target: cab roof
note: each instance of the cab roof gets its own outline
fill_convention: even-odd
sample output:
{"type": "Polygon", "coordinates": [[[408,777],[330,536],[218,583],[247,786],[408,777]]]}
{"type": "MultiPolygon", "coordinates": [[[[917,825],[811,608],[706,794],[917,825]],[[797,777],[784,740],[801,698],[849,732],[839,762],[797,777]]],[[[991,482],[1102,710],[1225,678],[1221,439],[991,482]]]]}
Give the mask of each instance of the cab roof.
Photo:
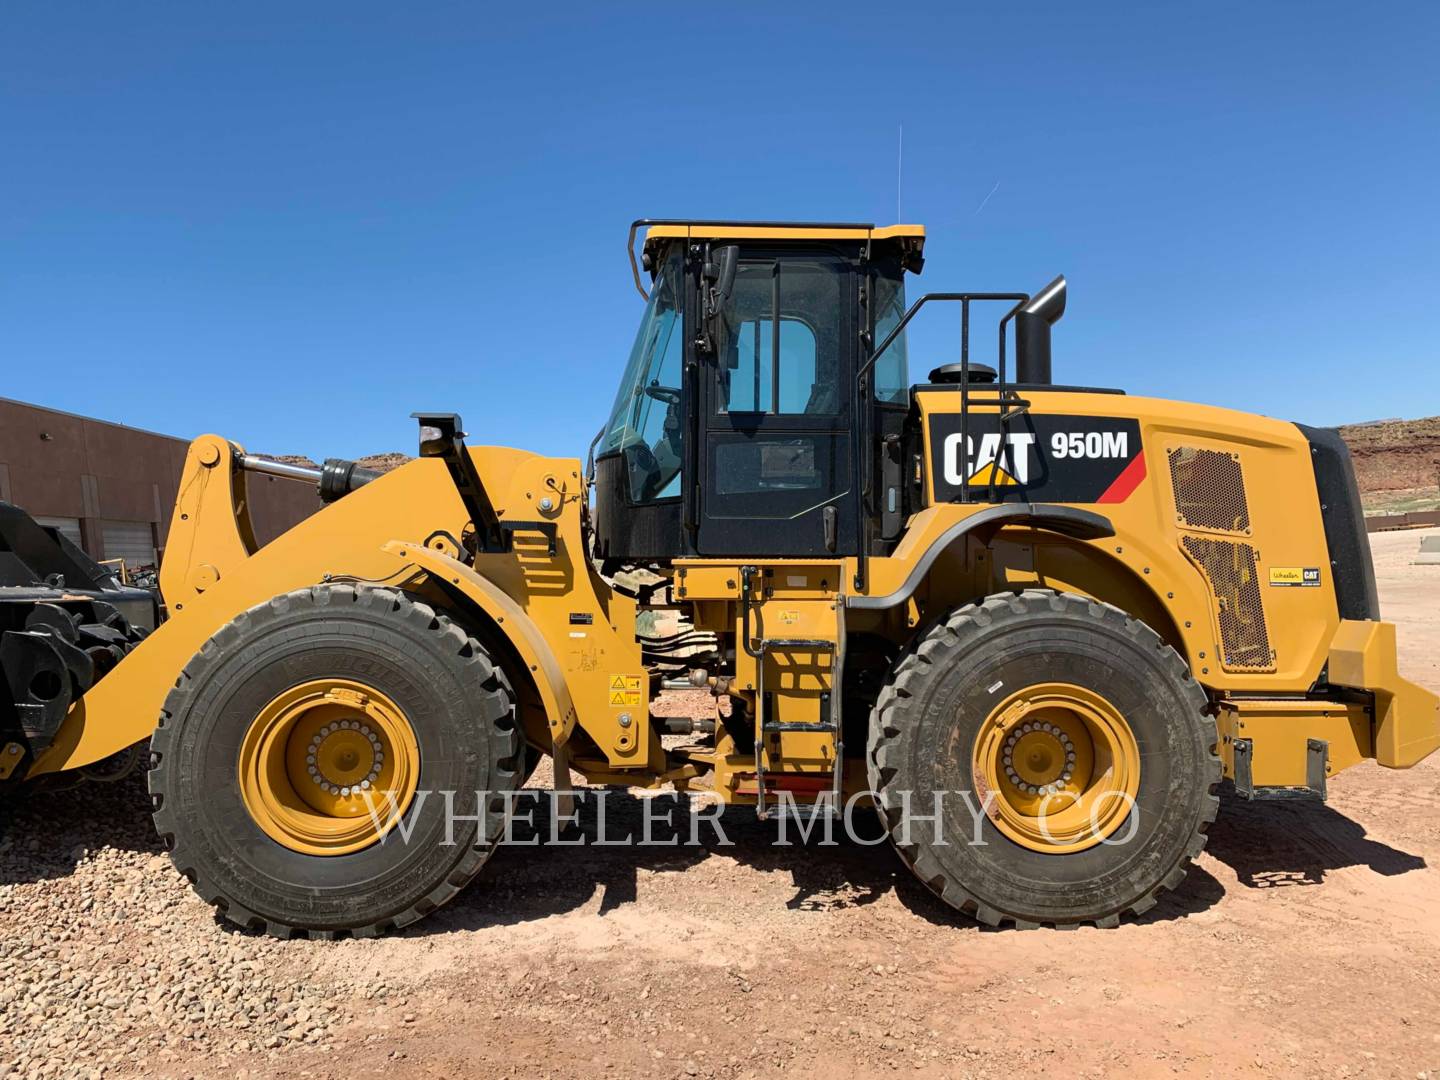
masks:
{"type": "Polygon", "coordinates": [[[655,265],[655,253],[665,242],[675,239],[778,240],[855,240],[898,244],[907,268],[917,272],[923,264],[924,225],[900,224],[882,227],[869,223],[778,222],[666,219],[639,219],[631,224],[628,247],[637,287],[645,295],[635,257],[635,237],[639,229],[646,228],[642,248],[647,269],[655,265]]]}
{"type": "Polygon", "coordinates": [[[867,239],[879,240],[914,238],[923,243],[925,229],[922,225],[904,224],[881,227],[866,223],[705,221],[662,220],[637,222],[647,226],[646,243],[662,238],[787,239],[867,239]]]}

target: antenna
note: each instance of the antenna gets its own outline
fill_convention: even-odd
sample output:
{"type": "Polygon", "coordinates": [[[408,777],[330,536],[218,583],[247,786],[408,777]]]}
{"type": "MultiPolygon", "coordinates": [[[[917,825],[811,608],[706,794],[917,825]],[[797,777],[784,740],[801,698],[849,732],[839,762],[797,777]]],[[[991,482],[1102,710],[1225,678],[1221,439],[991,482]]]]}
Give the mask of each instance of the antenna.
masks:
{"type": "Polygon", "coordinates": [[[900,223],[903,219],[901,211],[901,198],[903,174],[903,120],[899,124],[897,155],[897,198],[896,223],[900,223]]]}

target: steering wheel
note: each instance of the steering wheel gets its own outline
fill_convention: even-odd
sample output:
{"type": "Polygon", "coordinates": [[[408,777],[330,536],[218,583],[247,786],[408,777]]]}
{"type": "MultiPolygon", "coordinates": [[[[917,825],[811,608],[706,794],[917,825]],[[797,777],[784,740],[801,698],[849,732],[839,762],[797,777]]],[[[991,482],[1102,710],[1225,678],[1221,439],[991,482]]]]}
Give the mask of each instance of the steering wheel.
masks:
{"type": "Polygon", "coordinates": [[[660,385],[657,380],[644,387],[645,394],[653,399],[672,406],[679,405],[682,399],[682,393],[680,389],[660,385]]]}

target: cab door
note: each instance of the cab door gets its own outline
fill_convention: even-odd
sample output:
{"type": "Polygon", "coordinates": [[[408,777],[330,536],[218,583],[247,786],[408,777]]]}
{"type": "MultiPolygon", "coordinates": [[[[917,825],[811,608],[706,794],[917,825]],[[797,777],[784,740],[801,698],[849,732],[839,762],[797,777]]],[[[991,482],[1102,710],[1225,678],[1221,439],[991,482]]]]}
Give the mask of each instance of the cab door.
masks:
{"type": "Polygon", "coordinates": [[[856,346],[854,262],[831,252],[743,248],[715,352],[702,369],[699,554],[706,556],[830,557],[854,554],[859,543],[853,487],[852,396],[856,346]]]}

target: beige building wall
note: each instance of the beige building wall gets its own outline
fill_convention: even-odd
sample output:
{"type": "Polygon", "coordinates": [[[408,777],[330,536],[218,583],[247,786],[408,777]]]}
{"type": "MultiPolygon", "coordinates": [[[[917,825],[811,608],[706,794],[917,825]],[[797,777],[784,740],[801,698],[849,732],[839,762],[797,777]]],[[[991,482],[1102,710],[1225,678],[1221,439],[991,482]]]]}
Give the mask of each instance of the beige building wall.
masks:
{"type": "MultiPolygon", "coordinates": [[[[163,552],[188,442],[182,439],[0,398],[0,500],[14,503],[37,518],[78,522],[83,548],[96,559],[133,555],[143,548],[144,525],[158,554],[163,552]]],[[[256,538],[262,545],[321,507],[314,485],[272,477],[247,477],[256,538]]]]}

